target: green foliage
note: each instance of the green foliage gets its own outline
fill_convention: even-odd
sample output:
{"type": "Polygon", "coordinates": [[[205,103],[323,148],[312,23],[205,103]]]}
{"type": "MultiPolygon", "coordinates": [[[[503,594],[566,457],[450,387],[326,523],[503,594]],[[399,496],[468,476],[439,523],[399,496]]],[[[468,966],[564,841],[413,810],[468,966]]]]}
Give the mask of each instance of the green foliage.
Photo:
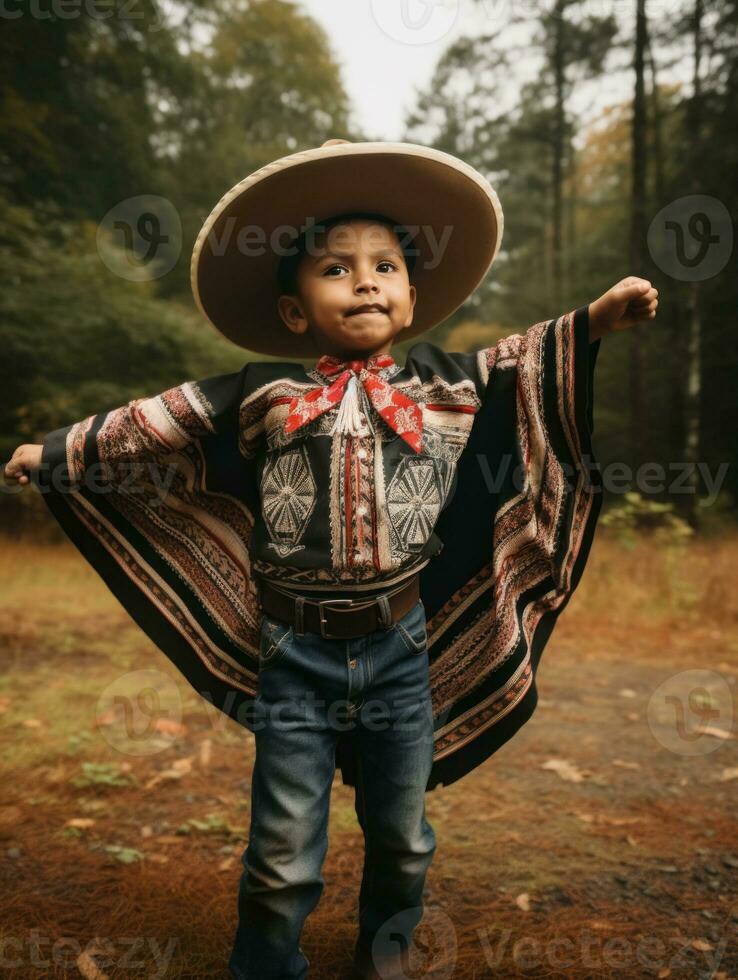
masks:
{"type": "Polygon", "coordinates": [[[612,507],[600,517],[600,525],[609,528],[624,547],[631,549],[636,545],[637,539],[644,536],[656,543],[672,548],[680,548],[690,540],[694,532],[688,523],[674,513],[674,505],[645,499],[639,492],[629,492],[624,494],[623,502],[612,507]]]}
{"type": "MultiPolygon", "coordinates": [[[[10,17],[0,33],[0,142],[3,147],[0,200],[0,453],[3,463],[20,442],[38,442],[50,430],[189,380],[238,369],[250,355],[224,340],[195,311],[189,288],[189,258],[196,233],[220,196],[248,173],[279,156],[321,143],[329,137],[365,138],[350,125],[350,106],[328,36],[300,5],[284,0],[181,0],[175,6],[142,0],[109,16],[95,16],[84,3],[70,17],[10,17]],[[115,277],[102,262],[97,239],[100,218],[121,201],[144,194],[165,196],[182,220],[182,247],[170,272],[153,282],[134,283],[115,277]]],[[[649,276],[660,290],[660,315],[640,340],[644,355],[646,459],[664,463],[684,458],[689,290],[684,283],[654,268],[630,268],[632,96],[585,119],[577,114],[584,93],[595,106],[618,53],[612,16],[589,16],[581,0],[560,0],[554,10],[529,10],[495,32],[455,38],[440,58],[431,84],[407,120],[405,138],[459,155],[491,179],[505,209],[505,238],[495,266],[467,303],[422,338],[453,350],[473,350],[590,301],[627,272],[649,276]],[[552,276],[555,231],[561,233],[562,283],[552,276]],[[560,228],[554,229],[557,197],[561,198],[560,228]]],[[[738,213],[738,140],[733,122],[738,104],[738,47],[725,41],[738,37],[738,0],[724,0],[703,18],[703,48],[715,55],[711,71],[704,70],[699,106],[689,90],[658,75],[665,55],[683,57],[692,71],[694,19],[688,16],[648,23],[655,74],[648,74],[648,215],[696,190],[719,199],[730,214],[738,213]]],[[[729,267],[700,285],[701,343],[701,457],[712,470],[731,461],[723,493],[734,511],[738,492],[735,384],[738,348],[732,341],[738,285],[729,267]]],[[[607,337],[598,361],[595,390],[595,446],[600,461],[633,460],[629,402],[632,336],[607,337]]],[[[43,509],[36,494],[7,493],[0,500],[2,522],[43,509]]],[[[631,48],[630,26],[621,21],[624,43],[631,48]]],[[[415,340],[395,345],[400,360],[415,340]]]]}
{"type": "Polygon", "coordinates": [[[77,787],[98,786],[123,787],[135,785],[136,781],[133,775],[122,772],[118,766],[112,763],[104,763],[84,762],[81,767],[82,774],[70,779],[71,784],[77,787]]]}
{"type": "Polygon", "coordinates": [[[0,290],[0,382],[4,395],[0,407],[1,450],[7,454],[21,441],[40,441],[46,432],[96,412],[112,409],[133,398],[154,394],[183,381],[240,368],[247,358],[245,352],[221,338],[190,311],[158,299],[151,282],[133,283],[116,278],[98,259],[92,225],[67,221],[52,207],[42,212],[20,207],[0,196],[0,257],[4,289],[0,290]]]}
{"type": "Polygon", "coordinates": [[[73,755],[78,753],[82,748],[89,747],[89,743],[94,741],[94,737],[91,732],[83,731],[69,736],[67,740],[67,754],[73,755]]]}
{"type": "Polygon", "coordinates": [[[232,827],[221,817],[212,813],[207,815],[205,820],[194,818],[189,819],[178,827],[176,833],[180,835],[187,835],[193,832],[208,834],[224,834],[228,836],[242,836],[246,829],[242,827],[232,827]]]}
{"type": "Polygon", "coordinates": [[[140,851],[136,849],[119,845],[105,845],[102,849],[104,852],[110,854],[123,864],[130,864],[144,860],[145,855],[140,851]]]}

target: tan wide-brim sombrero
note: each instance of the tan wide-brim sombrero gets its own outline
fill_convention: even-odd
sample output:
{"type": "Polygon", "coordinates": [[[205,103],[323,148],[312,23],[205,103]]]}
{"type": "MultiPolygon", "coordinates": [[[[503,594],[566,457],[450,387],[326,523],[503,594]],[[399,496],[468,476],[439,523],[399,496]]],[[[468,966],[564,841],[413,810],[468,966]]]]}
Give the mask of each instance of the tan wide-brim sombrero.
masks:
{"type": "Polygon", "coordinates": [[[277,269],[288,242],[308,225],[345,212],[360,211],[383,213],[412,232],[418,252],[411,278],[417,292],[413,323],[401,332],[403,342],[441,322],[461,306],[485,277],[499,250],[503,229],[503,211],[494,189],[479,172],[453,155],[417,144],[398,142],[348,142],[335,140],[316,148],[284,156],[255,171],[224,194],[207,218],[195,242],[191,262],[191,283],[196,303],[209,322],[232,342],[252,351],[282,357],[310,358],[319,356],[308,333],[296,335],[289,330],[279,315],[277,269]]]}

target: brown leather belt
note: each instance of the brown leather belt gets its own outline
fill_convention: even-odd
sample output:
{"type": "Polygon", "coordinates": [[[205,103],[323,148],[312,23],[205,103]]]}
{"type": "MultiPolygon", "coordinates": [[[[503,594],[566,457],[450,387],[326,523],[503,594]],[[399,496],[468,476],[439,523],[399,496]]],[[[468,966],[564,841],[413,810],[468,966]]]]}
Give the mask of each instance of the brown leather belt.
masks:
{"type": "Polygon", "coordinates": [[[293,626],[296,633],[313,632],[325,638],[350,639],[384,629],[388,629],[411,610],[420,599],[418,574],[414,574],[397,588],[372,597],[348,599],[331,599],[315,600],[286,591],[264,580],[258,580],[261,608],[265,614],[293,626]]]}

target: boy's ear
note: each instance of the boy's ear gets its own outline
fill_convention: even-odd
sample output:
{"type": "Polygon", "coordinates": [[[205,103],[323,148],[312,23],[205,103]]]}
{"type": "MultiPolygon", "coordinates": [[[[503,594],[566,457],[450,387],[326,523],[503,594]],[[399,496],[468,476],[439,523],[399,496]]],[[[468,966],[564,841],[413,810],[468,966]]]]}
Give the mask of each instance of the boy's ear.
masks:
{"type": "Polygon", "coordinates": [[[308,322],[304,315],[302,308],[297,297],[284,294],[279,297],[277,303],[279,313],[286,326],[295,334],[301,334],[305,333],[308,327],[308,322]]]}
{"type": "Polygon", "coordinates": [[[409,288],[410,308],[406,321],[403,326],[403,329],[411,326],[413,321],[414,311],[417,295],[416,287],[410,284],[409,288]]]}

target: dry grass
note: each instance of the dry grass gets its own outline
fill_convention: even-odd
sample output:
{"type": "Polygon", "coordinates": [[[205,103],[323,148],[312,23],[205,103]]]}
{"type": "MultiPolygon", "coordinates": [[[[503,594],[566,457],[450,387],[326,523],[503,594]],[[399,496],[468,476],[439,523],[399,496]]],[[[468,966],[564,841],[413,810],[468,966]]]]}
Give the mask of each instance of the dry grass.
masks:
{"type": "MultiPolygon", "coordinates": [[[[649,720],[650,701],[657,686],[689,669],[705,668],[734,695],[738,668],[738,612],[734,587],[738,536],[694,542],[678,557],[640,542],[631,553],[599,533],[581,586],[559,622],[539,671],[540,706],[532,720],[493,758],[463,780],[426,798],[439,846],[428,880],[425,917],[418,931],[419,948],[407,976],[470,978],[507,977],[734,977],[738,975],[735,801],[738,769],[738,738],[709,739],[692,755],[668,749],[649,720]],[[551,759],[564,759],[583,775],[580,782],[567,781],[542,765],[551,759]]],[[[215,727],[203,703],[135,625],[72,546],[6,542],[0,546],[0,636],[4,669],[0,683],[3,803],[0,807],[3,975],[13,979],[95,976],[79,956],[97,937],[108,938],[108,977],[224,978],[236,917],[236,895],[249,818],[249,775],[253,758],[252,736],[229,721],[215,727]],[[108,727],[95,725],[101,691],[127,672],[150,667],[173,682],[181,697],[183,729],[150,755],[124,751],[108,727]],[[73,784],[88,763],[113,766],[123,785],[73,784]],[[33,935],[39,938],[42,965],[34,965],[33,935]],[[192,819],[204,822],[182,835],[176,831],[192,819]],[[70,828],[69,819],[93,822],[70,828]]],[[[323,896],[302,937],[314,980],[345,977],[353,943],[363,844],[353,811],[353,793],[336,779],[323,896]]],[[[736,736],[725,713],[712,723],[736,736]]]]}

